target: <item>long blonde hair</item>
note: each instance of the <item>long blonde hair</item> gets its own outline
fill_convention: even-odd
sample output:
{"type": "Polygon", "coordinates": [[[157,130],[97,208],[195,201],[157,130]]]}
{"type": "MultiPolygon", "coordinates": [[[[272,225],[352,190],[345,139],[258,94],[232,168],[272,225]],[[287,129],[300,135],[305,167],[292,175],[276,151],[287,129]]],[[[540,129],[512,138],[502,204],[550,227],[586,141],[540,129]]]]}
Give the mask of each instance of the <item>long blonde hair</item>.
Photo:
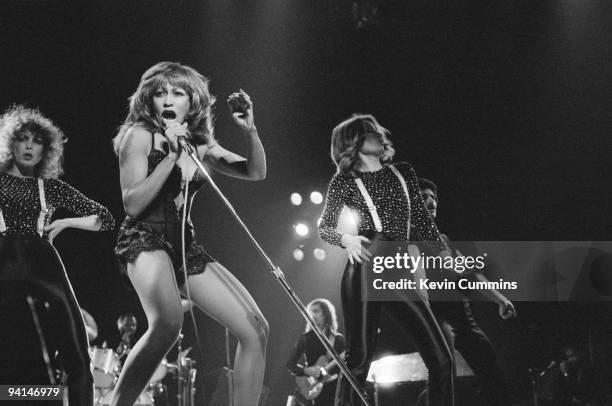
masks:
{"type": "Polygon", "coordinates": [[[380,160],[382,164],[390,163],[395,152],[389,139],[390,133],[387,129],[380,125],[374,116],[369,114],[355,114],[350,117],[339,124],[333,129],[331,143],[331,157],[337,167],[338,172],[346,175],[350,175],[354,177],[358,176],[356,165],[359,157],[359,150],[363,144],[366,134],[374,133],[379,135],[384,149],[383,154],[380,160]]]}

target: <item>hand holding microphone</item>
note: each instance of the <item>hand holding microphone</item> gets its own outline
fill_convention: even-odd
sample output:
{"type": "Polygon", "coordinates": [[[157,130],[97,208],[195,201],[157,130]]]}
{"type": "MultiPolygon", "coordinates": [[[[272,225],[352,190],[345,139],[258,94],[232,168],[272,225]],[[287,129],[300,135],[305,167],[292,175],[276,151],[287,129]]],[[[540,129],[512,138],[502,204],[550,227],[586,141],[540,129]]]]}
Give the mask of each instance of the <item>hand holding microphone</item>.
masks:
{"type": "Polygon", "coordinates": [[[187,135],[187,123],[185,122],[181,125],[176,120],[176,113],[170,110],[164,110],[162,113],[162,119],[165,127],[164,132],[170,146],[170,153],[174,153],[178,156],[181,152],[181,148],[179,144],[184,145],[188,145],[185,141],[184,143],[180,140],[186,141],[187,135]]]}

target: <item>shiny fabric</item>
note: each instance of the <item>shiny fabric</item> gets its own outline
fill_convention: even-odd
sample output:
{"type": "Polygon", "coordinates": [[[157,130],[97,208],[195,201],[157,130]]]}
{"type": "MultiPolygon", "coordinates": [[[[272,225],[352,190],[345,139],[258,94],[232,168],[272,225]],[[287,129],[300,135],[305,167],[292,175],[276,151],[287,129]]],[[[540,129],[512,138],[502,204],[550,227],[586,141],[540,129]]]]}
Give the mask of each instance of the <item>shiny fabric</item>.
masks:
{"type": "MultiPolygon", "coordinates": [[[[427,303],[419,300],[411,300],[407,295],[403,301],[384,302],[362,301],[362,281],[361,268],[358,264],[354,266],[348,263],[343,274],[341,289],[342,301],[345,323],[347,346],[346,362],[348,367],[353,373],[362,387],[365,383],[376,344],[381,310],[385,312],[398,321],[409,334],[429,370],[428,389],[428,406],[450,406],[454,405],[453,358],[442,331],[427,303]]],[[[360,400],[345,379],[341,377],[337,389],[335,406],[360,405],[360,400]]],[[[382,234],[367,235],[373,242],[368,248],[374,256],[377,241],[386,240],[382,234]]]]}

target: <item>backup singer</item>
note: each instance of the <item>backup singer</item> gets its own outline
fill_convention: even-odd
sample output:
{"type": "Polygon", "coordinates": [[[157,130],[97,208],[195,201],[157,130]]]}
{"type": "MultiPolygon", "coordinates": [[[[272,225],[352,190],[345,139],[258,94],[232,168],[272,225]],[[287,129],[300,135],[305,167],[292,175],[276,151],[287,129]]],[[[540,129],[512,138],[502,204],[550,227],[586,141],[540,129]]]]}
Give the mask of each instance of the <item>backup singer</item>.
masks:
{"type": "MultiPolygon", "coordinates": [[[[93,378],[90,371],[87,335],[80,309],[58,253],[52,245],[53,240],[63,229],[72,228],[95,231],[114,229],[114,219],[106,208],[88,198],[58,178],[62,173],[62,163],[64,138],[60,129],[38,111],[16,105],[0,117],[0,298],[14,297],[25,302],[26,294],[50,304],[51,326],[43,331],[45,341],[58,349],[64,368],[68,375],[69,401],[71,405],[93,405],[93,378]],[[57,208],[63,208],[77,216],[49,221],[57,208]]],[[[4,384],[13,383],[16,376],[2,377],[4,384]]],[[[3,359],[7,352],[14,352],[15,348],[3,349],[3,359]]]]}
{"type": "Polygon", "coordinates": [[[247,94],[241,91],[230,96],[227,103],[242,106],[239,110],[233,109],[233,120],[242,131],[247,145],[247,159],[227,150],[217,143],[213,135],[212,106],[215,100],[209,91],[208,80],[192,68],[178,63],[161,62],[148,69],[143,75],[136,91],[130,99],[129,114],[114,141],[114,148],[119,160],[123,203],[127,216],[120,229],[116,251],[123,272],[127,273],[143,306],[148,322],[148,329],[129,353],[115,389],[111,405],[133,405],[158,365],[177,339],[183,320],[179,293],[189,293],[196,306],[229,328],[238,340],[234,369],[234,398],[236,406],[256,405],[261,391],[265,366],[265,355],[269,326],[249,292],[230,272],[211,257],[195,239],[189,213],[195,193],[205,182],[204,176],[177,143],[177,137],[186,136],[196,149],[198,157],[208,166],[226,175],[249,180],[263,180],[266,173],[265,154],[254,123],[252,102],[247,94]],[[181,225],[182,212],[186,209],[186,244],[182,246],[181,225]],[[182,264],[182,250],[186,251],[188,281],[182,264]]]}
{"type": "MultiPolygon", "coordinates": [[[[314,381],[323,383],[321,390],[311,402],[304,399],[304,394],[297,391],[296,396],[300,405],[333,406],[336,384],[336,380],[332,378],[337,367],[308,323],[304,333],[298,338],[293,352],[287,363],[287,368],[297,377],[312,377],[314,381]]],[[[338,331],[338,325],[335,307],[328,299],[319,298],[308,303],[307,308],[318,328],[328,339],[335,351],[339,354],[343,353],[345,348],[345,339],[338,331]]],[[[302,379],[303,386],[310,388],[315,386],[315,383],[309,385],[308,380],[302,379]]]]}
{"type": "MultiPolygon", "coordinates": [[[[444,300],[432,301],[431,307],[441,326],[449,344],[452,349],[456,348],[469,364],[479,382],[484,404],[504,406],[510,404],[502,372],[497,362],[494,349],[487,336],[479,326],[474,318],[468,297],[462,292],[457,292],[456,300],[444,300]]],[[[419,184],[420,192],[432,218],[436,219],[439,200],[437,186],[429,179],[419,178],[419,184]]],[[[481,292],[498,305],[500,316],[505,319],[516,317],[516,311],[513,304],[505,296],[495,289],[486,289],[481,292]]],[[[448,237],[443,233],[442,237],[455,255],[462,255],[454,246],[448,237]]],[[[482,273],[476,273],[472,276],[480,281],[488,281],[482,273]]],[[[418,231],[416,229],[410,239],[419,240],[418,231]]]]}
{"type": "MultiPolygon", "coordinates": [[[[426,301],[410,300],[391,302],[375,302],[363,301],[361,295],[361,263],[371,255],[364,245],[372,242],[368,237],[396,241],[406,241],[408,237],[408,220],[417,227],[437,251],[442,251],[444,246],[439,233],[426,208],[419,192],[416,175],[411,165],[407,163],[390,164],[394,153],[388,130],[381,126],[373,116],[356,114],[339,124],[332,132],[331,155],[338,171],[331,179],[319,228],[320,236],[328,243],[343,247],[347,252],[349,261],[343,276],[341,290],[347,341],[346,363],[361,385],[365,382],[376,342],[380,312],[383,308],[404,326],[411,336],[429,370],[428,391],[428,405],[453,405],[453,370],[452,355],[443,335],[426,301]],[[358,237],[336,232],[339,217],[345,206],[358,213],[358,237]],[[376,219],[368,207],[365,194],[361,191],[357,181],[362,182],[376,209],[376,219]]],[[[336,397],[336,405],[359,404],[346,379],[340,380],[336,397]]]]}

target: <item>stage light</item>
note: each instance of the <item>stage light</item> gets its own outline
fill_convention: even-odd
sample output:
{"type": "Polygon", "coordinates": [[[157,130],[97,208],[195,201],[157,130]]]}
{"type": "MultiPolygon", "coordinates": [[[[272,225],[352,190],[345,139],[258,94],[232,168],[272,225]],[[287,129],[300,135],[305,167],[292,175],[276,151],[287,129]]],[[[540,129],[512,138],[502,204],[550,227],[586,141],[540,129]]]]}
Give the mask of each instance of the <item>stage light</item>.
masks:
{"type": "Polygon", "coordinates": [[[301,249],[297,248],[293,251],[293,256],[296,261],[302,261],[304,258],[304,253],[301,249]]]}
{"type": "Polygon", "coordinates": [[[298,193],[292,193],[290,199],[292,204],[296,206],[297,206],[301,205],[303,200],[301,195],[298,193]]]}
{"type": "Polygon", "coordinates": [[[322,203],[323,201],[323,197],[321,193],[317,191],[313,191],[310,195],[310,198],[311,202],[318,205],[322,203]]]}
{"type": "Polygon", "coordinates": [[[314,257],[318,260],[321,261],[325,260],[326,256],[326,252],[325,250],[320,248],[316,248],[313,252],[314,257]]]}
{"type": "Polygon", "coordinates": [[[294,226],[295,231],[298,235],[303,237],[308,235],[309,233],[309,228],[306,224],[302,223],[299,223],[295,225],[294,226]]]}

